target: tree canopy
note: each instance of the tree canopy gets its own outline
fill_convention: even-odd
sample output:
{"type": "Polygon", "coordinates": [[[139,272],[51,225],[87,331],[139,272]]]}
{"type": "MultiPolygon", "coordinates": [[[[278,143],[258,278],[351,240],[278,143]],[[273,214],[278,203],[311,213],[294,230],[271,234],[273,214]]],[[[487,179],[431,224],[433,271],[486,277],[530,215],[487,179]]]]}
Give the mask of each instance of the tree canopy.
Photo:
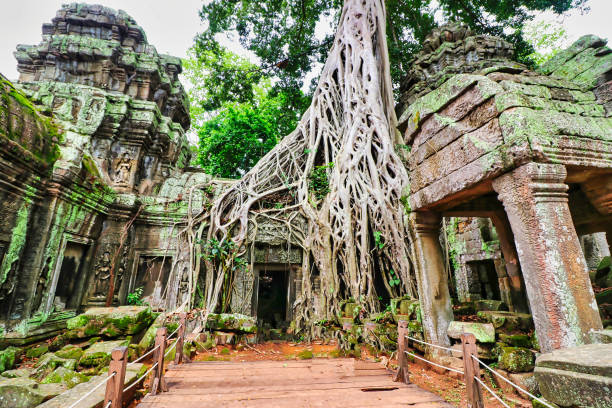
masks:
{"type": "MultiPolygon", "coordinates": [[[[200,13],[202,20],[208,22],[208,27],[197,39],[197,54],[223,52],[218,40],[218,34],[237,33],[241,44],[261,59],[260,70],[279,79],[274,88],[283,90],[301,88],[305,78],[318,62],[324,61],[329,50],[342,5],[342,0],[273,0],[262,2],[258,0],[212,0],[204,5],[200,13]]],[[[391,77],[396,88],[424,38],[439,22],[454,21],[464,23],[478,33],[486,33],[501,36],[514,43],[519,61],[530,62],[533,49],[522,35],[524,24],[531,19],[533,12],[551,9],[557,13],[562,13],[574,7],[583,7],[586,0],[386,0],[387,16],[387,34],[391,66],[391,77]]]]}

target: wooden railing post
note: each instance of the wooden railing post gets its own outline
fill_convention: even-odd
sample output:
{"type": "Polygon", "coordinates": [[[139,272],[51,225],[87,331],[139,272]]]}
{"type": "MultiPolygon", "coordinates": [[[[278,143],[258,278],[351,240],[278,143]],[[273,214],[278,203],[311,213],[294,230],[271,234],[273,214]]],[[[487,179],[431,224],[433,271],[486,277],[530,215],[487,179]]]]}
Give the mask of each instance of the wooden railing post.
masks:
{"type": "Polygon", "coordinates": [[[186,327],[186,313],[182,312],[179,316],[180,316],[179,324],[177,341],[176,346],[174,364],[178,365],[185,360],[184,351],[184,342],[186,327]]]}
{"type": "Polygon", "coordinates": [[[479,368],[479,364],[472,356],[478,357],[476,339],[474,335],[470,333],[465,333],[461,335],[463,356],[464,374],[464,379],[466,386],[468,408],[484,408],[484,405],[482,397],[482,390],[479,382],[475,380],[475,377],[480,378],[479,368]]]}
{"type": "Polygon", "coordinates": [[[127,362],[127,353],[128,347],[124,346],[113,349],[111,355],[111,361],[109,367],[108,375],[114,377],[107,381],[104,403],[103,407],[107,407],[110,401],[110,408],[122,408],[122,401],[125,378],[127,362]]]}
{"type": "Polygon", "coordinates": [[[164,360],[166,348],[167,329],[166,327],[162,327],[157,330],[155,342],[156,351],[154,355],[154,364],[157,363],[157,367],[153,370],[154,376],[150,394],[155,395],[159,392],[163,392],[167,391],[165,379],[163,376],[164,372],[164,360]]]}
{"type": "Polygon", "coordinates": [[[394,382],[403,382],[407,384],[410,384],[408,366],[405,352],[406,348],[406,337],[408,325],[408,322],[400,320],[398,323],[398,370],[394,378],[394,382]]]}

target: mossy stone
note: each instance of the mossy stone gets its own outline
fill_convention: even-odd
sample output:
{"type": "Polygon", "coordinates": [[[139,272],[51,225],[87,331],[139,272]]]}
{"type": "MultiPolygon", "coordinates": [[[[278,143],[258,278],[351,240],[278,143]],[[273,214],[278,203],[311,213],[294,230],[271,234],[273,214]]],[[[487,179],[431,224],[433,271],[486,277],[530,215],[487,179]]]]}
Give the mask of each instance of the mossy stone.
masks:
{"type": "Polygon", "coordinates": [[[509,335],[503,333],[499,333],[499,340],[504,343],[508,344],[508,345],[517,347],[530,348],[532,345],[531,337],[527,335],[523,334],[509,335]]]}
{"type": "Polygon", "coordinates": [[[500,353],[498,361],[500,368],[513,373],[526,372],[532,371],[535,365],[535,357],[533,352],[529,349],[518,347],[502,347],[500,353]]]}
{"type": "Polygon", "coordinates": [[[52,372],[47,375],[41,382],[42,384],[57,383],[65,384],[68,388],[72,388],[81,383],[86,382],[90,379],[85,375],[63,367],[58,367],[52,372]]]}
{"type": "Polygon", "coordinates": [[[49,346],[45,344],[34,347],[30,348],[26,351],[26,357],[31,359],[34,358],[38,358],[49,351],[49,346]]]}
{"type": "Polygon", "coordinates": [[[14,368],[17,358],[21,351],[19,348],[12,346],[0,351],[0,373],[10,369],[14,368]]]}
{"type": "Polygon", "coordinates": [[[116,347],[127,346],[127,342],[124,340],[115,340],[117,341],[98,342],[89,347],[83,354],[79,362],[80,365],[86,367],[99,367],[108,365],[111,359],[111,353],[116,347]]]}
{"type": "Polygon", "coordinates": [[[73,345],[66,345],[66,346],[54,353],[57,355],[57,356],[63,358],[79,360],[82,356],[83,355],[83,351],[80,347],[73,345]]]}

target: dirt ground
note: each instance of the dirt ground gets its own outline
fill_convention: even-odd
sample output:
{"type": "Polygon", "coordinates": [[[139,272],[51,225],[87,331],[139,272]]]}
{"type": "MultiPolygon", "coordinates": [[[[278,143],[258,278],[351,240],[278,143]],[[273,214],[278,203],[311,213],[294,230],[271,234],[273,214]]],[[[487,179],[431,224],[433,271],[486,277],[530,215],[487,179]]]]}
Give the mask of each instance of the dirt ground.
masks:
{"type": "MultiPolygon", "coordinates": [[[[238,362],[272,360],[285,360],[311,358],[336,358],[342,356],[334,343],[326,344],[322,342],[317,341],[310,343],[270,342],[252,345],[222,345],[206,351],[200,352],[194,357],[194,361],[231,361],[238,362]]],[[[424,389],[436,393],[454,406],[462,408],[467,408],[467,402],[465,398],[465,385],[459,376],[450,372],[438,373],[424,363],[418,362],[409,362],[410,381],[424,389]]],[[[504,393],[485,375],[485,383],[492,389],[498,393],[509,406],[519,408],[528,408],[532,406],[530,402],[513,393],[504,393]]],[[[396,362],[383,355],[379,356],[368,355],[363,353],[361,359],[378,361],[392,371],[396,366],[396,362]]],[[[502,408],[505,407],[485,390],[482,391],[486,408],[502,408]]],[[[137,398],[129,404],[129,408],[135,407],[141,398],[137,398]]],[[[145,394],[142,389],[139,395],[145,394]]]]}

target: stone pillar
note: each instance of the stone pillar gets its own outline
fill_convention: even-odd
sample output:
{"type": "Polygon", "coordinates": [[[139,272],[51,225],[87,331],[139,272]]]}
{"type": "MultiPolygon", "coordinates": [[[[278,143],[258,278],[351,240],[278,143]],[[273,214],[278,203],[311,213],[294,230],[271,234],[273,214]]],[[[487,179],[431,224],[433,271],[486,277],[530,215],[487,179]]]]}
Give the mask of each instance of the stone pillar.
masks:
{"type": "Polygon", "coordinates": [[[597,233],[587,234],[580,237],[583,250],[589,270],[596,270],[603,257],[610,256],[609,248],[605,232],[599,232],[597,233]]]}
{"type": "Polygon", "coordinates": [[[506,215],[500,210],[492,214],[490,218],[496,230],[500,243],[500,247],[504,260],[505,272],[506,270],[510,298],[508,304],[511,311],[525,313],[529,313],[525,291],[525,286],[523,281],[517,253],[514,243],[514,237],[506,215]]]}
{"type": "Polygon", "coordinates": [[[552,164],[529,163],[493,181],[493,186],[504,206],[513,232],[528,295],[537,335],[542,352],[583,344],[588,341],[589,331],[593,329],[601,329],[602,325],[589,278],[586,264],[568,207],[568,187],[564,182],[567,174],[564,165],[552,164]]]}
{"type": "MultiPolygon", "coordinates": [[[[410,219],[414,233],[414,240],[415,264],[425,341],[444,346],[451,346],[447,333],[448,326],[453,319],[453,315],[448,286],[448,281],[442,250],[439,239],[441,224],[441,218],[439,214],[430,212],[412,212],[410,219]]],[[[440,351],[430,350],[436,354],[441,355],[440,351]]]]}

